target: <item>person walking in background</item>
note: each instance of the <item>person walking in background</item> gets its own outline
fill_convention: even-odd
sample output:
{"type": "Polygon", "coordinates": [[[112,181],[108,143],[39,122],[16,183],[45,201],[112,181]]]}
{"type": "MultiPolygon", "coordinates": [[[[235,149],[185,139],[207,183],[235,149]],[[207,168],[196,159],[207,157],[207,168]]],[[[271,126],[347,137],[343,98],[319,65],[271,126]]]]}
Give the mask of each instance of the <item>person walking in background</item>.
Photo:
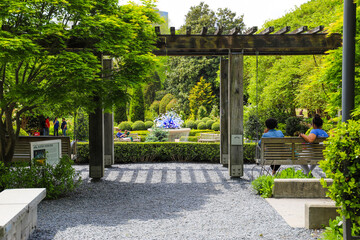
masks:
{"type": "Polygon", "coordinates": [[[59,120],[58,122],[57,118],[56,116],[53,122],[54,128],[54,136],[59,136],[58,132],[59,124],[59,120]]]}
{"type": "Polygon", "coordinates": [[[64,136],[66,136],[67,124],[64,117],[63,119],[62,117],[62,122],[61,127],[63,135],[64,136]]]}
{"type": "Polygon", "coordinates": [[[49,117],[47,117],[45,121],[44,135],[47,136],[49,136],[49,130],[50,126],[49,117]]]}
{"type": "MultiPolygon", "coordinates": [[[[311,130],[309,135],[308,135],[301,133],[300,133],[299,137],[302,137],[305,141],[309,143],[313,143],[317,137],[328,137],[328,134],[322,129],[323,121],[319,115],[317,114],[316,113],[312,121],[312,125],[313,129],[311,130]]],[[[316,166],[317,165],[301,165],[303,171],[306,175],[310,173],[316,166]]]]}

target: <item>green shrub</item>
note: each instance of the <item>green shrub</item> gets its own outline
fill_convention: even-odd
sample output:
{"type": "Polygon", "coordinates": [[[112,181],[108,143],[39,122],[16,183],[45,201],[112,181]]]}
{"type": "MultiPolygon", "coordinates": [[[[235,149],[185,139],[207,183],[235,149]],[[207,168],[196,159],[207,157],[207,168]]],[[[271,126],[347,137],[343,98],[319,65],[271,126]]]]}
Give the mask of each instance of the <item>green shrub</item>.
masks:
{"type": "Polygon", "coordinates": [[[132,130],[132,125],[133,123],[129,121],[125,121],[127,122],[121,122],[118,127],[120,128],[118,129],[125,130],[132,130]]]}
{"type": "Polygon", "coordinates": [[[175,98],[172,94],[169,93],[167,94],[161,99],[159,107],[159,114],[165,114],[166,112],[166,107],[169,103],[171,100],[175,98]]]}
{"type": "Polygon", "coordinates": [[[167,93],[165,90],[159,90],[161,91],[156,91],[155,94],[155,100],[160,102],[162,99],[167,93]]]}
{"type": "Polygon", "coordinates": [[[155,127],[154,127],[147,136],[145,140],[145,142],[164,142],[168,141],[168,131],[164,130],[163,128],[155,127]]]}
{"type": "Polygon", "coordinates": [[[265,198],[268,198],[272,196],[272,191],[274,183],[274,179],[275,177],[268,175],[264,175],[260,176],[251,183],[254,190],[256,190],[258,194],[265,198]]]}
{"type": "Polygon", "coordinates": [[[197,112],[197,118],[200,119],[205,118],[203,117],[207,116],[207,111],[205,107],[204,106],[200,106],[197,112]]]}
{"type": "Polygon", "coordinates": [[[210,117],[214,119],[219,118],[220,115],[219,106],[215,105],[214,104],[210,113],[210,117]]]}
{"type": "Polygon", "coordinates": [[[156,114],[157,116],[159,113],[159,111],[160,101],[155,101],[151,104],[150,109],[150,110],[156,114]]]}
{"type": "Polygon", "coordinates": [[[117,123],[119,123],[123,121],[127,121],[127,104],[124,100],[123,102],[119,103],[114,106],[114,121],[117,123]]]}
{"type": "Polygon", "coordinates": [[[134,122],[132,126],[132,130],[145,130],[147,129],[143,121],[137,121],[135,122],[134,122]]]}
{"type": "Polygon", "coordinates": [[[212,120],[212,119],[208,117],[205,117],[200,120],[203,121],[205,123],[210,120],[212,120]]]}
{"type": "Polygon", "coordinates": [[[212,130],[205,130],[207,129],[203,130],[196,130],[194,129],[190,131],[189,136],[200,136],[200,133],[216,133],[212,130]]]}
{"type": "Polygon", "coordinates": [[[154,124],[154,122],[152,121],[146,121],[145,124],[145,128],[147,129],[151,128],[154,124]]]}
{"type": "Polygon", "coordinates": [[[89,117],[87,113],[82,109],[81,108],[78,112],[76,120],[76,124],[75,128],[76,132],[76,139],[81,141],[88,140],[89,138],[89,117]]]}
{"type": "Polygon", "coordinates": [[[11,167],[5,167],[1,161],[0,164],[0,171],[1,175],[0,182],[0,190],[11,188],[46,188],[46,199],[56,199],[67,195],[74,190],[81,183],[81,179],[79,175],[72,166],[73,161],[66,155],[60,159],[58,164],[54,166],[48,164],[42,165],[34,162],[29,168],[27,163],[18,163],[11,167]]]}
{"type": "Polygon", "coordinates": [[[324,152],[324,160],[318,163],[328,178],[334,179],[332,185],[327,186],[325,181],[322,181],[323,186],[329,188],[328,196],[335,201],[337,206],[341,206],[340,213],[341,215],[351,219],[353,226],[356,235],[360,235],[360,193],[359,189],[360,183],[360,165],[359,161],[360,145],[360,121],[349,120],[348,123],[341,123],[338,127],[334,129],[325,143],[326,144],[326,148],[324,152]]]}
{"type": "Polygon", "coordinates": [[[196,142],[198,141],[198,137],[194,136],[181,136],[180,138],[180,142],[196,142]]]}
{"type": "Polygon", "coordinates": [[[244,126],[245,137],[251,139],[260,139],[262,135],[263,130],[263,126],[260,122],[258,118],[254,115],[250,115],[248,121],[247,120],[244,126]]]}
{"type": "Polygon", "coordinates": [[[195,123],[197,127],[199,123],[204,122],[200,120],[196,120],[195,123]]]}
{"type": "Polygon", "coordinates": [[[283,179],[286,178],[312,178],[312,174],[307,175],[303,174],[301,170],[297,170],[296,172],[294,168],[285,168],[274,176],[263,175],[254,180],[252,183],[253,188],[258,192],[256,193],[262,196],[262,197],[267,198],[272,196],[272,191],[274,183],[274,179],[277,178],[283,179]]]}
{"type": "Polygon", "coordinates": [[[196,129],[197,127],[194,121],[192,120],[187,120],[185,123],[186,128],[196,129]]]}
{"type": "Polygon", "coordinates": [[[201,130],[208,129],[206,125],[206,123],[202,122],[198,124],[200,125],[197,126],[197,129],[201,130]]]}
{"type": "MultiPolygon", "coordinates": [[[[343,240],[343,230],[342,225],[343,227],[342,221],[342,217],[338,216],[334,220],[330,219],[329,222],[329,226],[327,227],[325,227],[325,231],[322,233],[321,238],[321,239],[326,240],[343,240]]],[[[354,236],[354,233],[353,234],[354,236]]]]}
{"type": "Polygon", "coordinates": [[[24,129],[20,128],[20,131],[19,136],[29,136],[29,135],[24,129]]]}
{"type": "Polygon", "coordinates": [[[213,123],[215,123],[215,121],[213,120],[208,120],[206,123],[206,127],[207,129],[211,129],[213,123]]]}
{"type": "MultiPolygon", "coordinates": [[[[154,142],[116,142],[114,145],[115,163],[158,162],[166,162],[170,161],[189,162],[207,162],[220,163],[220,144],[218,143],[177,142],[168,142],[164,143],[154,142]]],[[[76,163],[89,163],[89,148],[88,143],[81,143],[83,142],[77,144],[77,156],[76,163]]],[[[244,144],[244,163],[254,163],[255,144],[244,144]]]]}
{"type": "Polygon", "coordinates": [[[308,127],[302,123],[302,118],[296,117],[289,117],[286,121],[286,134],[289,136],[297,136],[301,133],[305,133],[308,129],[308,127]]]}
{"type": "Polygon", "coordinates": [[[130,109],[129,113],[130,117],[130,120],[134,122],[140,120],[140,121],[144,121],[145,111],[144,99],[142,87],[141,88],[140,86],[133,89],[133,93],[130,104],[130,109]]]}
{"type": "Polygon", "coordinates": [[[176,111],[179,107],[177,99],[175,99],[175,98],[171,100],[166,106],[166,112],[173,111],[171,110],[176,111]]]}
{"type": "Polygon", "coordinates": [[[214,122],[211,127],[211,129],[215,131],[219,131],[220,129],[220,123],[218,122],[214,122]]]}

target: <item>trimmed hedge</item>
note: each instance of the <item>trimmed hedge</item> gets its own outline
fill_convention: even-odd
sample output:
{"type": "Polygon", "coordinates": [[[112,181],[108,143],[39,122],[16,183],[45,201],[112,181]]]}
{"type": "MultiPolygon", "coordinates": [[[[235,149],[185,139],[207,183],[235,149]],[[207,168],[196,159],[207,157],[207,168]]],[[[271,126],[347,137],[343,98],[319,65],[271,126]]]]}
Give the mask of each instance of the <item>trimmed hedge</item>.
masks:
{"type": "MultiPolygon", "coordinates": [[[[114,145],[115,163],[125,163],[148,162],[203,162],[220,163],[220,143],[204,143],[182,142],[172,143],[174,142],[165,142],[161,143],[157,142],[143,142],[139,143],[135,142],[116,142],[114,145]]],[[[77,143],[77,158],[76,163],[89,163],[89,148],[88,143],[77,143]]],[[[256,143],[251,143],[249,144],[244,144],[244,163],[254,163],[256,143]]]]}
{"type": "Polygon", "coordinates": [[[135,122],[134,122],[132,126],[132,130],[146,130],[147,128],[146,129],[145,125],[143,121],[137,121],[135,122]]]}
{"type": "Polygon", "coordinates": [[[220,129],[220,123],[218,122],[216,122],[212,124],[211,129],[215,131],[219,131],[220,129]]]}
{"type": "Polygon", "coordinates": [[[200,133],[216,133],[212,130],[191,130],[189,134],[189,136],[200,136],[200,133]]]}
{"type": "Polygon", "coordinates": [[[181,136],[180,138],[180,142],[196,142],[198,141],[198,137],[196,136],[181,136]]]}
{"type": "Polygon", "coordinates": [[[198,124],[197,129],[202,130],[208,129],[206,125],[206,123],[202,122],[198,124]]]}
{"type": "Polygon", "coordinates": [[[118,127],[119,129],[123,131],[126,130],[132,130],[131,126],[132,126],[133,123],[130,121],[124,121],[126,122],[121,122],[118,127]]]}
{"type": "Polygon", "coordinates": [[[196,129],[196,125],[194,121],[192,120],[187,120],[185,123],[186,128],[196,129]]]}
{"type": "Polygon", "coordinates": [[[215,124],[215,121],[213,120],[208,120],[206,123],[206,127],[207,129],[211,129],[211,128],[214,122],[215,124]]]}
{"type": "Polygon", "coordinates": [[[146,128],[145,130],[149,129],[150,128],[154,125],[154,122],[152,121],[147,121],[144,123],[146,128]]]}

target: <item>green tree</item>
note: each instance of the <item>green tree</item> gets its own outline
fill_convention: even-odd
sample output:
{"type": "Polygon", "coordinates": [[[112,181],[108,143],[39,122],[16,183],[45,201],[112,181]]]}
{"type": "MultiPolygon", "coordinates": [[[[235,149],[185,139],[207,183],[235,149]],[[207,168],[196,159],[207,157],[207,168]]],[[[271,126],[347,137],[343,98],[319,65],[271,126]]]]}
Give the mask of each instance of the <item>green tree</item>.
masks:
{"type": "Polygon", "coordinates": [[[101,0],[97,1],[87,0],[57,1],[47,0],[15,0],[0,2],[0,73],[0,160],[7,163],[11,161],[15,147],[15,143],[20,131],[20,116],[31,110],[51,108],[63,113],[69,112],[82,105],[89,113],[96,107],[110,108],[113,104],[124,101],[128,97],[125,90],[127,85],[135,85],[146,77],[154,62],[153,57],[150,53],[154,47],[156,37],[151,22],[159,22],[159,15],[154,11],[152,1],[144,1],[142,6],[134,4],[119,5],[117,0],[101,0]],[[100,57],[101,51],[116,61],[116,67],[112,71],[102,72],[100,57]],[[100,101],[94,101],[95,96],[100,97],[100,101]],[[78,49],[72,52],[67,49],[78,49]]]}
{"type": "MultiPolygon", "coordinates": [[[[219,86],[217,78],[217,72],[219,69],[219,57],[169,57],[167,77],[164,83],[164,88],[178,99],[180,108],[188,115],[190,114],[189,107],[189,93],[192,88],[198,81],[203,76],[211,85],[212,90],[216,95],[218,103],[219,101],[219,86]]],[[[203,27],[208,27],[208,34],[213,34],[218,26],[223,27],[223,33],[226,34],[234,27],[239,27],[241,31],[244,29],[243,16],[236,17],[236,14],[227,9],[220,9],[216,12],[210,9],[208,5],[202,2],[199,5],[191,7],[186,16],[185,23],[179,30],[179,34],[185,34],[186,30],[186,27],[191,27],[193,34],[200,33],[203,27]]]]}
{"type": "Polygon", "coordinates": [[[208,113],[211,111],[215,97],[213,94],[210,83],[207,83],[203,77],[201,77],[199,83],[191,89],[189,99],[190,104],[190,109],[192,116],[197,116],[198,109],[202,106],[206,108],[206,112],[208,113]]]}
{"type": "Polygon", "coordinates": [[[161,84],[159,75],[156,71],[150,79],[149,78],[149,83],[145,86],[144,91],[144,98],[145,106],[149,107],[154,101],[156,96],[156,92],[160,90],[161,90],[161,84]]]}
{"type": "Polygon", "coordinates": [[[143,91],[141,86],[137,86],[139,87],[134,88],[132,98],[130,104],[130,120],[133,122],[140,120],[140,121],[144,121],[144,116],[145,112],[144,101],[143,91]]]}

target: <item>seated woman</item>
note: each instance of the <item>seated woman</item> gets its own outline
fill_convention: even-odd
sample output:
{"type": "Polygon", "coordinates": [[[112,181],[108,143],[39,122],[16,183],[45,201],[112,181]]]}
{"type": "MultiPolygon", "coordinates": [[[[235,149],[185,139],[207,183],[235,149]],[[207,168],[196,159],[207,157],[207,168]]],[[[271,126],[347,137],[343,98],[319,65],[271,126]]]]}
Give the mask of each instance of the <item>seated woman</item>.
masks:
{"type": "MultiPolygon", "coordinates": [[[[279,130],[274,129],[277,127],[277,120],[273,118],[270,118],[265,121],[266,128],[264,131],[264,135],[263,133],[262,138],[273,138],[284,137],[284,134],[279,130]]],[[[270,165],[270,166],[272,170],[272,175],[275,175],[276,171],[280,168],[280,165],[270,165]]],[[[259,144],[261,147],[261,141],[260,139],[259,144]]]]}
{"type": "MultiPolygon", "coordinates": [[[[313,143],[317,137],[328,137],[328,134],[322,129],[323,121],[319,115],[317,113],[312,120],[312,125],[313,129],[311,130],[309,135],[306,135],[302,133],[298,136],[301,137],[308,143],[313,143]]],[[[301,165],[302,168],[305,174],[309,174],[316,166],[317,165],[301,165]]]]}

